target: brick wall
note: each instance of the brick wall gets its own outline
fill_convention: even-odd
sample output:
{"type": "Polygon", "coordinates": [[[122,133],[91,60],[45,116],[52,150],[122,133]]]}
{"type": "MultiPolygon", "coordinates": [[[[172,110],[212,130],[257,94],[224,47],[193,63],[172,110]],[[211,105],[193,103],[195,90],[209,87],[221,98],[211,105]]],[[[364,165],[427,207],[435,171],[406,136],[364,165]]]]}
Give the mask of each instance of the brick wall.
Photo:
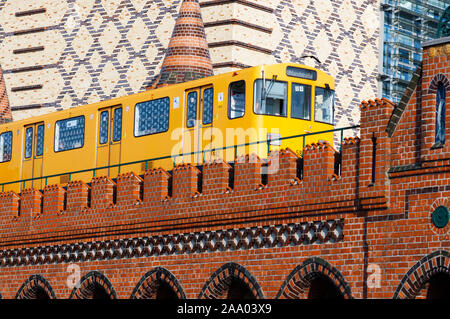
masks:
{"type": "Polygon", "coordinates": [[[252,296],[256,298],[304,298],[322,293],[316,285],[318,278],[328,278],[338,295],[348,298],[425,298],[437,275],[450,277],[450,224],[440,225],[433,214],[438,207],[450,205],[450,182],[447,147],[431,149],[430,131],[434,130],[433,79],[444,81],[449,75],[449,42],[445,39],[425,47],[422,78],[402,113],[387,100],[361,102],[361,134],[359,138],[346,138],[342,150],[341,174],[337,176],[334,169],[336,151],[327,142],[306,146],[303,162],[291,150],[273,151],[270,158],[273,165],[265,183],[261,174],[262,159],[250,155],[236,159],[234,166],[218,161],[206,164],[201,171],[188,164],[180,164],[169,173],[161,169],[148,170],[143,177],[130,173],[119,175],[115,181],[107,177],[95,177],[90,184],[73,181],[65,188],[55,185],[39,190],[26,190],[19,194],[11,192],[0,194],[0,292],[3,298],[32,298],[44,295],[59,298],[153,298],[159,296],[186,298],[225,298],[235,296],[252,296]],[[303,163],[303,175],[298,174],[299,163],[303,163]],[[392,120],[392,114],[400,114],[396,122],[392,120]],[[235,179],[230,185],[230,173],[235,179]]]}

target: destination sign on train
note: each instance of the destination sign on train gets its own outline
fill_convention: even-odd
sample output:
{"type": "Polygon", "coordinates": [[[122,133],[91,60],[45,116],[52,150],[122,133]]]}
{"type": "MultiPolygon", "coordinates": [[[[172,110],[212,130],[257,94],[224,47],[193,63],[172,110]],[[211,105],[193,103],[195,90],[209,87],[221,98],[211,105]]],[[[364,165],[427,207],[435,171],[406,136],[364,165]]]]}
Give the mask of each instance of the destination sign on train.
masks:
{"type": "Polygon", "coordinates": [[[311,70],[303,68],[300,68],[288,66],[286,72],[287,75],[289,76],[307,79],[312,80],[316,80],[317,78],[317,73],[315,70],[311,70]]]}

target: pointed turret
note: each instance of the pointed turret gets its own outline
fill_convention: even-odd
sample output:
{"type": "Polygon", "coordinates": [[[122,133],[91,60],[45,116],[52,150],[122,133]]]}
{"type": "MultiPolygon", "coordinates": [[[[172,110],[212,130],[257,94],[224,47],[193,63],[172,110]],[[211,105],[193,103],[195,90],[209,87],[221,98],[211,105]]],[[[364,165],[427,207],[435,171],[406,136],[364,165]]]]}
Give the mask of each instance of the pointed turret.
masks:
{"type": "Polygon", "coordinates": [[[3,72],[0,66],[0,124],[1,124],[12,121],[12,115],[6,88],[5,82],[3,76],[3,72]]]}
{"type": "Polygon", "coordinates": [[[211,61],[199,4],[198,0],[183,0],[180,10],[179,16],[176,22],[174,29],[161,69],[160,74],[153,82],[149,89],[188,81],[213,75],[213,70],[211,61]]]}

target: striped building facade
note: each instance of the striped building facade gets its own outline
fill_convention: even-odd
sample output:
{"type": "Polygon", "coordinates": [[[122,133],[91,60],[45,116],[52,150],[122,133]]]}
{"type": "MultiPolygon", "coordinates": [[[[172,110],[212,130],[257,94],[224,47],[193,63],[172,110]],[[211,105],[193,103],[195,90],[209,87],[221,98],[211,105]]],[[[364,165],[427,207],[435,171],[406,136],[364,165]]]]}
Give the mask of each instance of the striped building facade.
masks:
{"type": "MultiPolygon", "coordinates": [[[[37,0],[33,1],[17,0],[1,0],[0,5],[0,61],[13,118],[15,120],[143,91],[152,83],[159,74],[181,5],[181,0],[122,0],[118,1],[100,0],[37,0]]],[[[333,75],[336,80],[336,126],[341,127],[359,123],[359,101],[377,98],[377,79],[379,60],[379,0],[199,0],[213,68],[216,74],[260,64],[266,64],[293,61],[317,67],[333,75]],[[321,62],[320,66],[314,59],[300,57],[314,54],[321,62]]]]}

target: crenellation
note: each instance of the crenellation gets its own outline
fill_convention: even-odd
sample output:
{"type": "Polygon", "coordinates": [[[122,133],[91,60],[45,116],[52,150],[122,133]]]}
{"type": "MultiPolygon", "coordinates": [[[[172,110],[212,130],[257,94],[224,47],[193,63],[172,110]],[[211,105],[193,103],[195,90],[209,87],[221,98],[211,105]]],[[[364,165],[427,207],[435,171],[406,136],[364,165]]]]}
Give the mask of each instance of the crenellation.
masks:
{"type": "Polygon", "coordinates": [[[43,216],[57,215],[62,213],[66,209],[66,205],[67,193],[65,189],[59,185],[48,185],[44,188],[43,193],[43,216]]]}
{"type": "Polygon", "coordinates": [[[31,188],[23,190],[20,195],[20,208],[19,217],[26,219],[32,219],[42,214],[43,204],[43,197],[42,193],[38,190],[31,188]]]}
{"type": "Polygon", "coordinates": [[[200,194],[199,189],[199,179],[201,173],[199,169],[191,164],[178,164],[173,168],[172,175],[173,180],[172,189],[172,196],[175,200],[179,201],[184,200],[191,198],[200,194]]]}
{"type": "Polygon", "coordinates": [[[172,181],[172,176],[168,172],[161,168],[154,168],[146,171],[144,175],[144,182],[143,199],[144,203],[154,204],[158,204],[162,201],[167,200],[171,195],[169,191],[172,181]]]}
{"type": "Polygon", "coordinates": [[[203,167],[202,177],[203,179],[202,183],[203,183],[202,191],[205,196],[210,195],[212,196],[225,193],[229,188],[229,183],[231,170],[231,166],[227,163],[222,160],[213,160],[204,164],[203,167]]]}
{"type": "Polygon", "coordinates": [[[117,190],[116,205],[121,206],[126,206],[135,205],[142,202],[142,193],[143,181],[141,177],[132,172],[120,174],[117,178],[117,190]]]}
{"type": "Polygon", "coordinates": [[[92,179],[91,184],[91,209],[98,209],[103,210],[112,207],[115,203],[116,187],[116,183],[110,179],[108,176],[98,177],[92,179]]]}
{"type": "Polygon", "coordinates": [[[70,181],[67,186],[67,195],[66,212],[81,212],[87,210],[89,207],[89,195],[91,188],[85,183],[81,181],[70,181]]]}

